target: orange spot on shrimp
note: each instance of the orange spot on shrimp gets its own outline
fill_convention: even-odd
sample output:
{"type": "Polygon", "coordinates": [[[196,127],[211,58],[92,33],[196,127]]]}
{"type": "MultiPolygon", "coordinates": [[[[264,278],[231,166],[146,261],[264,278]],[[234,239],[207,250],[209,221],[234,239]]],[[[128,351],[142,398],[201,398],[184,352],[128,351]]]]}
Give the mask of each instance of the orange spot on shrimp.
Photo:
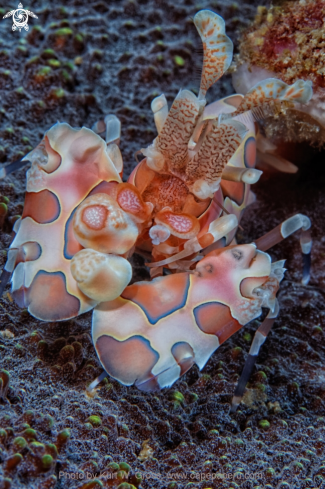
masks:
{"type": "Polygon", "coordinates": [[[188,214],[171,212],[173,211],[166,209],[168,210],[163,210],[158,213],[155,218],[156,223],[165,225],[173,235],[177,236],[177,237],[189,239],[197,235],[200,229],[200,225],[197,218],[188,214]]]}
{"type": "Polygon", "coordinates": [[[104,181],[103,181],[92,190],[89,194],[89,196],[99,193],[104,193],[110,196],[113,196],[116,191],[116,188],[119,183],[115,181],[108,182],[104,181]]]}
{"type": "Polygon", "coordinates": [[[136,216],[143,221],[147,220],[150,216],[151,210],[151,206],[145,203],[138,189],[132,185],[128,183],[123,183],[118,186],[117,191],[117,201],[119,205],[124,211],[132,214],[136,216]]]}
{"type": "Polygon", "coordinates": [[[205,31],[206,29],[209,24],[209,20],[207,17],[207,19],[202,21],[202,31],[205,31]]]}
{"type": "Polygon", "coordinates": [[[131,189],[126,189],[119,192],[117,200],[121,208],[127,212],[137,213],[138,212],[142,209],[141,202],[136,192],[131,189]]]}
{"type": "Polygon", "coordinates": [[[212,234],[211,233],[207,233],[205,234],[199,238],[198,239],[199,243],[202,248],[205,248],[210,245],[214,242],[214,238],[212,234]]]}
{"type": "Polygon", "coordinates": [[[302,90],[298,92],[290,98],[293,98],[291,99],[300,98],[303,92],[302,90]]]}
{"type": "Polygon", "coordinates": [[[286,94],[287,97],[293,94],[295,90],[293,89],[295,88],[291,88],[286,94]]]}
{"type": "Polygon", "coordinates": [[[25,201],[22,219],[29,217],[39,224],[46,224],[55,221],[59,217],[61,210],[59,200],[57,196],[52,192],[48,190],[43,190],[39,192],[27,192],[25,196],[25,201]]]}
{"type": "Polygon", "coordinates": [[[171,275],[167,277],[163,277],[163,282],[158,279],[148,283],[143,282],[137,283],[127,287],[121,295],[124,299],[128,299],[136,304],[143,310],[151,324],[156,324],[159,320],[173,312],[183,307],[186,303],[189,285],[190,283],[188,274],[183,273],[181,274],[171,275]]]}
{"type": "Polygon", "coordinates": [[[220,344],[227,340],[234,333],[242,327],[239,322],[232,317],[229,307],[223,304],[216,302],[209,302],[196,307],[193,312],[194,314],[195,320],[199,328],[205,333],[215,335],[218,337],[220,344]]]}
{"type": "Polygon", "coordinates": [[[108,210],[104,206],[98,205],[87,206],[83,211],[82,216],[82,220],[90,229],[99,230],[104,228],[108,214],[108,210]]]}
{"type": "Polygon", "coordinates": [[[184,232],[186,233],[192,230],[193,226],[191,221],[192,220],[186,217],[187,216],[177,215],[177,216],[172,213],[165,213],[166,224],[167,223],[177,231],[180,232],[184,232]]]}

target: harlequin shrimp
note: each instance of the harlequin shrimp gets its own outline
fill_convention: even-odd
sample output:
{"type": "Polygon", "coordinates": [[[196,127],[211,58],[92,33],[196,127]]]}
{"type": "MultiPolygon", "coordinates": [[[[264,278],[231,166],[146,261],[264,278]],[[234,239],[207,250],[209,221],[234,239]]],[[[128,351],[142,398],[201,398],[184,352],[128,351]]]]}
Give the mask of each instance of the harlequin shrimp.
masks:
{"type": "Polygon", "coordinates": [[[299,80],[290,86],[279,80],[268,79],[255,86],[244,96],[232,95],[206,106],[206,92],[228,68],[232,59],[233,44],[225,33],[225,23],[221,17],[209,10],[196,13],[194,21],[203,43],[204,57],[200,90],[198,96],[188,90],[180,90],[169,111],[164,94],[156,98],[151,103],[158,135],[151,145],[138,151],[146,157],[136,166],[127,182],[122,182],[123,162],[119,148],[120,122],[113,114],[95,124],[92,130],[86,128],[74,129],[65,123],[58,123],[48,130],[40,144],[20,161],[1,168],[0,178],[30,162],[23,216],[14,225],[15,236],[9,250],[0,285],[1,294],[11,277],[11,294],[19,306],[26,307],[32,316],[45,321],[66,320],[93,309],[92,334],[94,345],[105,372],[90,385],[91,390],[107,373],[125,385],[135,385],[145,391],[170,386],[195,363],[201,369],[218,346],[247,323],[261,315],[263,306],[271,310],[256,332],[246,364],[235,393],[233,409],[238,405],[259,351],[278,313],[276,294],[284,272],[283,261],[272,263],[266,250],[300,229],[304,262],[303,284],[309,280],[311,242],[309,217],[297,214],[251,244],[237,245],[235,235],[244,210],[255,199],[249,187],[258,181],[261,172],[255,169],[255,122],[260,111],[278,104],[306,103],[312,95],[311,83],[299,80]],[[135,251],[146,257],[152,280],[128,285],[133,274],[129,259],[135,251]]]}

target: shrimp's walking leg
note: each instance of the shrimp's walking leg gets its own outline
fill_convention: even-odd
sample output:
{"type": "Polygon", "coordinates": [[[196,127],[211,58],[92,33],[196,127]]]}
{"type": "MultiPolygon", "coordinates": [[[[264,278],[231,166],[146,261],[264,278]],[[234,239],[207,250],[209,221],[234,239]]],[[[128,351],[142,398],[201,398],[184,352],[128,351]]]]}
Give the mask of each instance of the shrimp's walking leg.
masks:
{"type": "Polygon", "coordinates": [[[87,387],[86,391],[90,393],[102,380],[108,376],[107,372],[105,370],[87,387]]]}
{"type": "Polygon", "coordinates": [[[11,276],[12,272],[6,271],[8,270],[3,269],[0,276],[0,298],[1,298],[4,292],[5,288],[9,281],[11,276]]]}
{"type": "Polygon", "coordinates": [[[259,179],[263,172],[254,168],[241,168],[227,165],[224,169],[222,173],[222,179],[224,180],[236,182],[241,182],[249,184],[255,184],[259,179]]]}
{"type": "MultiPolygon", "coordinates": [[[[15,249],[9,250],[8,253],[8,258],[6,264],[5,264],[0,276],[0,299],[4,292],[6,286],[9,282],[13,271],[15,267],[17,255],[19,250],[15,249]]],[[[13,228],[12,237],[12,243],[16,234],[17,235],[21,220],[22,219],[18,219],[15,223],[13,228]]]]}
{"type": "Polygon", "coordinates": [[[271,329],[278,314],[279,310],[278,302],[276,302],[276,306],[274,312],[270,311],[256,332],[250,349],[249,354],[246,360],[244,368],[237,385],[235,391],[232,401],[231,412],[235,412],[242,399],[246,385],[251,375],[254,368],[259,351],[261,346],[265,341],[267,336],[271,329]]]}
{"type": "Polygon", "coordinates": [[[7,165],[0,168],[0,180],[5,178],[6,176],[15,171],[20,169],[31,162],[29,160],[25,160],[23,156],[23,158],[19,160],[17,160],[7,165]]]}
{"type": "Polygon", "coordinates": [[[256,248],[264,252],[298,230],[301,229],[300,243],[303,257],[303,273],[302,284],[307,285],[310,278],[311,256],[312,241],[310,233],[311,222],[309,218],[302,214],[296,214],[288,219],[260,238],[255,241],[256,248]]]}

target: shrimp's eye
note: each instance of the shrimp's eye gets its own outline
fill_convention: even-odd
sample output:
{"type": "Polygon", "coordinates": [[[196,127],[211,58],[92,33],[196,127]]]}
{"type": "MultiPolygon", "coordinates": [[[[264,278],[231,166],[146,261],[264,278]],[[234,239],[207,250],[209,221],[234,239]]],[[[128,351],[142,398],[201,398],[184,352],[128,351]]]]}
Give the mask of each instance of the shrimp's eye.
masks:
{"type": "Polygon", "coordinates": [[[232,249],[232,254],[235,259],[239,261],[242,259],[243,255],[242,251],[238,250],[239,249],[234,249],[233,251],[232,249]]]}

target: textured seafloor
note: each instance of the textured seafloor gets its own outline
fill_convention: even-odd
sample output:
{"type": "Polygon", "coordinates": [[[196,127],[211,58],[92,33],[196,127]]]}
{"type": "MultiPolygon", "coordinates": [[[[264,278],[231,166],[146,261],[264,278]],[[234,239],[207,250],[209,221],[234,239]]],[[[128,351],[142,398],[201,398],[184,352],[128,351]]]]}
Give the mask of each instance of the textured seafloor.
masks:
{"type": "MultiPolygon", "coordinates": [[[[290,157],[300,161],[301,170],[298,176],[265,175],[255,187],[258,201],[247,210],[239,240],[250,242],[295,212],[304,212],[312,218],[314,247],[311,283],[306,287],[300,286],[301,268],[298,237],[292,237],[272,250],[273,258],[287,258],[287,273],[279,294],[281,313],[261,353],[243,403],[235,415],[229,415],[230,401],[258,321],[238,332],[215,353],[201,373],[194,367],[169,390],[154,394],[144,394],[134,388],[126,388],[111,379],[103,383],[94,398],[86,397],[85,386],[101,372],[90,338],[90,313],[69,322],[43,324],[16,307],[8,294],[0,300],[0,368],[10,372],[8,395],[1,397],[7,386],[6,374],[0,375],[0,489],[33,488],[42,489],[111,487],[149,489],[242,487],[247,488],[325,488],[325,385],[324,302],[325,284],[324,223],[325,180],[320,169],[324,156],[308,149],[287,148],[290,157]]],[[[127,176],[134,165],[133,152],[150,143],[156,134],[150,109],[151,99],[164,91],[170,103],[181,87],[197,88],[200,63],[199,40],[191,19],[200,8],[212,8],[226,19],[228,35],[237,41],[240,29],[254,16],[256,2],[202,1],[197,5],[191,0],[73,1],[61,6],[39,0],[27,7],[38,15],[38,19],[30,19],[30,32],[11,32],[11,18],[0,21],[0,161],[8,162],[18,158],[39,142],[45,131],[58,120],[89,127],[103,115],[113,111],[122,121],[122,150],[127,176]]],[[[0,265],[4,264],[14,216],[21,214],[24,197],[25,171],[21,171],[0,183],[0,194],[10,199],[7,215],[1,230],[0,265]]],[[[210,100],[231,93],[230,77],[226,75],[211,91],[210,100]]],[[[140,258],[134,258],[135,277],[147,277],[140,258]]],[[[0,14],[17,7],[12,4],[0,14]]]]}

